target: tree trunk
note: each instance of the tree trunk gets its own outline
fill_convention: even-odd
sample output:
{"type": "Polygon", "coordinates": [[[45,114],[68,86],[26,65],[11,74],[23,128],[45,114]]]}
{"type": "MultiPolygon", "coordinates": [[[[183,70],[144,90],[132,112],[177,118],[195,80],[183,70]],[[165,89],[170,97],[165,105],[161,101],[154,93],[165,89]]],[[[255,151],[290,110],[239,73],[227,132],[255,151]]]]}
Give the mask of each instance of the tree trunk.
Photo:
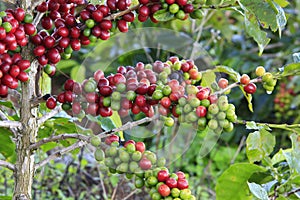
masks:
{"type": "MultiPolygon", "coordinates": [[[[17,158],[15,166],[14,177],[14,187],[13,200],[31,200],[32,185],[34,176],[34,152],[29,150],[29,146],[36,141],[38,129],[37,119],[38,119],[38,107],[32,107],[31,102],[32,99],[36,98],[36,86],[38,83],[36,79],[37,70],[38,66],[38,62],[33,60],[32,50],[33,48],[31,44],[28,44],[28,46],[22,50],[22,55],[23,59],[27,59],[32,61],[29,74],[29,81],[25,83],[22,83],[22,94],[20,116],[20,120],[23,126],[22,129],[18,133],[16,140],[16,152],[17,158]]],[[[28,0],[23,0],[21,5],[24,9],[28,11],[28,6],[30,5],[28,0]]]]}

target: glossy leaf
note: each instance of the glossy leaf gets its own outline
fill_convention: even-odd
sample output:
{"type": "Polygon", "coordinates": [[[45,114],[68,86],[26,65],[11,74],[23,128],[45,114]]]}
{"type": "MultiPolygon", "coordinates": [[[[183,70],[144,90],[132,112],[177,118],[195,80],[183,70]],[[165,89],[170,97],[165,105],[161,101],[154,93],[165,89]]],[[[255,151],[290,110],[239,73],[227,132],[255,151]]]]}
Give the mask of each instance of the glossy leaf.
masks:
{"type": "Polygon", "coordinates": [[[203,72],[202,73],[202,77],[201,86],[204,87],[210,87],[211,89],[211,85],[215,82],[216,78],[215,72],[212,70],[207,70],[203,72]]]}
{"type": "Polygon", "coordinates": [[[262,130],[253,132],[248,135],[246,142],[246,153],[250,163],[252,163],[256,161],[260,161],[271,154],[274,148],[275,144],[275,136],[263,129],[262,130]]]}
{"type": "Polygon", "coordinates": [[[71,79],[72,79],[77,82],[81,83],[85,78],[86,68],[84,66],[78,65],[74,67],[73,67],[70,74],[71,79]]]}
{"type": "Polygon", "coordinates": [[[290,4],[289,3],[287,0],[274,0],[274,2],[276,2],[279,6],[284,7],[285,7],[290,4]]]}
{"type": "Polygon", "coordinates": [[[240,88],[246,99],[248,103],[248,108],[252,113],[253,111],[252,96],[251,94],[248,94],[244,91],[243,86],[240,86],[240,88]]]}
{"type": "Polygon", "coordinates": [[[51,79],[48,74],[47,74],[44,72],[43,72],[41,77],[39,81],[39,83],[41,91],[41,95],[50,94],[51,92],[51,79]]]}
{"type": "Polygon", "coordinates": [[[167,9],[164,9],[160,10],[154,13],[154,16],[153,16],[156,20],[161,21],[168,21],[174,18],[174,14],[171,14],[167,9]]]}
{"type": "Polygon", "coordinates": [[[231,68],[227,66],[216,66],[216,67],[214,71],[216,72],[220,72],[228,74],[235,82],[238,82],[239,81],[241,76],[238,72],[231,68]]]}
{"type": "Polygon", "coordinates": [[[300,157],[300,136],[296,135],[297,134],[292,134],[290,137],[292,141],[292,151],[290,152],[284,152],[284,155],[289,165],[292,170],[298,172],[296,173],[300,173],[300,161],[299,163],[300,157]]]}
{"type": "Polygon", "coordinates": [[[13,103],[10,101],[8,101],[0,100],[0,105],[3,106],[4,106],[11,109],[15,110],[13,103]]]}
{"type": "Polygon", "coordinates": [[[265,47],[270,41],[271,40],[267,37],[267,33],[261,30],[257,21],[255,15],[252,14],[246,11],[244,21],[245,19],[245,29],[248,35],[252,37],[256,42],[258,44],[259,50],[259,55],[261,55],[265,47]]]}
{"type": "Polygon", "coordinates": [[[249,195],[249,189],[247,183],[248,180],[254,172],[262,172],[266,170],[265,168],[259,166],[254,164],[244,163],[237,163],[239,164],[234,164],[232,165],[218,178],[216,188],[216,199],[219,200],[241,200],[239,199],[248,200],[252,200],[253,196],[249,195]]]}
{"type": "Polygon", "coordinates": [[[273,31],[277,31],[278,29],[282,30],[286,23],[286,18],[284,22],[283,18],[285,18],[284,13],[284,12],[281,7],[276,4],[275,2],[271,1],[251,0],[242,0],[239,2],[243,5],[244,9],[246,8],[249,12],[253,13],[258,20],[259,20],[260,24],[263,28],[269,28],[273,31]]]}
{"type": "Polygon", "coordinates": [[[268,200],[268,194],[266,190],[261,186],[260,185],[255,183],[251,183],[247,182],[247,183],[252,194],[257,198],[261,200],[268,200]]]}
{"type": "Polygon", "coordinates": [[[11,139],[12,133],[7,129],[0,127],[0,139],[1,143],[0,148],[0,154],[2,154],[8,162],[14,163],[16,159],[16,155],[15,150],[16,147],[14,142],[11,139]]]}
{"type": "Polygon", "coordinates": [[[300,74],[300,63],[291,63],[293,64],[289,64],[284,67],[284,72],[283,70],[282,76],[284,76],[295,75],[300,74]]]}

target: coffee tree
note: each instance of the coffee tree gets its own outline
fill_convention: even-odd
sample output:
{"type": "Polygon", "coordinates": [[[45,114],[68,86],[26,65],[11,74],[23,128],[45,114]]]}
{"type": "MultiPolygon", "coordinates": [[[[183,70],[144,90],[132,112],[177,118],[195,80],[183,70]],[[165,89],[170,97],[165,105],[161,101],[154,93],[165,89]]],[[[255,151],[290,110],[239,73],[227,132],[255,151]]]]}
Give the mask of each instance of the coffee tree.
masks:
{"type": "MultiPolygon", "coordinates": [[[[196,134],[217,139],[225,132],[233,132],[235,124],[245,125],[245,129],[255,130],[246,137],[246,152],[249,162],[233,164],[218,178],[216,185],[216,199],[298,199],[300,187],[299,142],[300,125],[296,123],[288,124],[280,124],[246,121],[236,115],[235,105],[231,103],[231,91],[238,87],[247,101],[249,110],[253,112],[252,95],[259,89],[271,95],[278,81],[292,76],[297,77],[300,71],[298,54],[294,53],[294,62],[281,66],[276,66],[276,70],[267,70],[262,66],[257,66],[252,75],[242,74],[229,67],[222,65],[203,70],[193,60],[196,52],[194,48],[190,57],[174,55],[165,60],[158,60],[151,63],[136,62],[129,66],[113,66],[118,69],[110,74],[100,69],[96,70],[92,76],[80,82],[70,79],[65,82],[61,93],[45,92],[44,87],[51,91],[51,86],[40,81],[45,76],[54,77],[58,64],[65,60],[72,59],[77,52],[94,44],[109,39],[118,32],[127,32],[131,24],[138,24],[143,22],[160,23],[169,23],[176,18],[186,23],[196,23],[201,20],[202,28],[197,30],[197,43],[201,36],[203,25],[207,20],[203,19],[207,10],[229,10],[241,16],[244,23],[244,31],[257,43],[259,56],[270,41],[267,31],[278,32],[279,38],[287,22],[285,7],[289,4],[286,0],[251,1],[247,0],[233,1],[142,0],[134,2],[123,0],[109,0],[102,2],[79,0],[20,1],[8,0],[4,2],[15,6],[0,12],[0,117],[1,145],[5,148],[0,148],[0,166],[13,171],[14,183],[13,195],[7,199],[32,199],[32,187],[34,177],[41,167],[71,151],[88,146],[94,153],[94,158],[105,166],[109,173],[125,174],[128,179],[134,179],[135,188],[145,188],[151,199],[198,199],[190,187],[186,175],[180,171],[172,171],[167,168],[166,158],[147,149],[144,142],[125,139],[123,131],[152,122],[161,123],[166,127],[188,124],[196,134]],[[271,129],[280,129],[288,132],[292,146],[273,153],[276,142],[271,129]],[[74,122],[83,119],[98,122],[103,130],[93,132],[74,122]],[[58,142],[46,159],[37,159],[38,151],[45,151],[40,147],[52,142],[58,142]],[[123,119],[129,116],[134,120],[117,126],[109,126],[113,121],[123,119]],[[19,96],[17,107],[10,100],[19,96]],[[64,129],[66,122],[71,128],[64,129]]],[[[297,95],[297,89],[288,90],[285,83],[274,101],[278,112],[277,117],[289,110],[290,99],[297,95]]],[[[197,149],[204,155],[211,151],[214,143],[207,143],[197,149]]]]}

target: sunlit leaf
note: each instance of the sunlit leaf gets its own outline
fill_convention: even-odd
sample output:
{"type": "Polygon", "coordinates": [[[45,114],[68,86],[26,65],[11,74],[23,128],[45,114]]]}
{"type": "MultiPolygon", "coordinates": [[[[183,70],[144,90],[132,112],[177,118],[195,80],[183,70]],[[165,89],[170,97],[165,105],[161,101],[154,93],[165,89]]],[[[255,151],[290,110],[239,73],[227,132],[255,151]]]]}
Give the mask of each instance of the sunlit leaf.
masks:
{"type": "Polygon", "coordinates": [[[260,161],[271,154],[274,148],[276,142],[275,140],[275,136],[274,136],[270,133],[264,129],[260,129],[262,130],[256,131],[254,132],[249,134],[246,141],[246,153],[250,163],[252,163],[256,161],[260,161]]]}
{"type": "Polygon", "coordinates": [[[261,186],[260,185],[255,183],[251,183],[247,182],[247,183],[252,194],[257,198],[261,200],[268,200],[268,194],[266,190],[261,186]]]}
{"type": "Polygon", "coordinates": [[[232,165],[218,178],[216,188],[216,199],[219,200],[241,200],[239,199],[248,200],[252,200],[253,196],[249,195],[249,189],[247,183],[248,179],[250,178],[253,173],[266,171],[266,169],[257,165],[253,164],[245,163],[237,163],[239,164],[234,164],[232,165]]]}

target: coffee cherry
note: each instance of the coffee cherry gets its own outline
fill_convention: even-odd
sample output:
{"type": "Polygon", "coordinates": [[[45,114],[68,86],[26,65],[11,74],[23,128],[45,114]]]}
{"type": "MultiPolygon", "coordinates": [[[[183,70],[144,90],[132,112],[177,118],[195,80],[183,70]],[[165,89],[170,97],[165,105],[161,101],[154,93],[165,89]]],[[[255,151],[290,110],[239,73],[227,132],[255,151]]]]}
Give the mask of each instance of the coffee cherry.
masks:
{"type": "Polygon", "coordinates": [[[103,150],[101,149],[96,149],[95,153],[94,154],[95,159],[100,162],[101,161],[103,161],[105,157],[105,154],[103,150]]]}
{"type": "Polygon", "coordinates": [[[152,166],[152,165],[151,161],[146,158],[142,158],[139,162],[139,167],[140,165],[141,169],[146,170],[150,169],[152,166]]]}
{"type": "Polygon", "coordinates": [[[161,196],[165,197],[169,196],[171,192],[169,187],[165,184],[163,184],[159,186],[158,191],[161,196]]]}
{"type": "Polygon", "coordinates": [[[243,74],[240,79],[240,83],[244,85],[246,85],[250,83],[250,78],[247,74],[243,74]]]}
{"type": "Polygon", "coordinates": [[[257,76],[263,76],[265,73],[265,68],[261,66],[259,66],[257,67],[255,72],[257,76]]]}
{"type": "Polygon", "coordinates": [[[94,147],[98,147],[101,143],[101,140],[98,136],[94,136],[90,138],[91,145],[96,146],[94,147]]]}
{"type": "Polygon", "coordinates": [[[220,78],[218,82],[218,86],[223,89],[227,87],[228,85],[228,80],[224,78],[220,78]]]}
{"type": "Polygon", "coordinates": [[[144,152],[146,148],[144,143],[142,142],[136,142],[135,146],[137,151],[138,151],[142,153],[144,153],[144,152]]]}
{"type": "Polygon", "coordinates": [[[256,85],[254,83],[250,83],[245,86],[244,87],[244,91],[249,94],[251,94],[255,93],[256,89],[256,85]]]}
{"type": "Polygon", "coordinates": [[[56,102],[55,98],[51,97],[47,99],[46,104],[47,108],[52,109],[54,109],[56,106],[56,102]]]}

